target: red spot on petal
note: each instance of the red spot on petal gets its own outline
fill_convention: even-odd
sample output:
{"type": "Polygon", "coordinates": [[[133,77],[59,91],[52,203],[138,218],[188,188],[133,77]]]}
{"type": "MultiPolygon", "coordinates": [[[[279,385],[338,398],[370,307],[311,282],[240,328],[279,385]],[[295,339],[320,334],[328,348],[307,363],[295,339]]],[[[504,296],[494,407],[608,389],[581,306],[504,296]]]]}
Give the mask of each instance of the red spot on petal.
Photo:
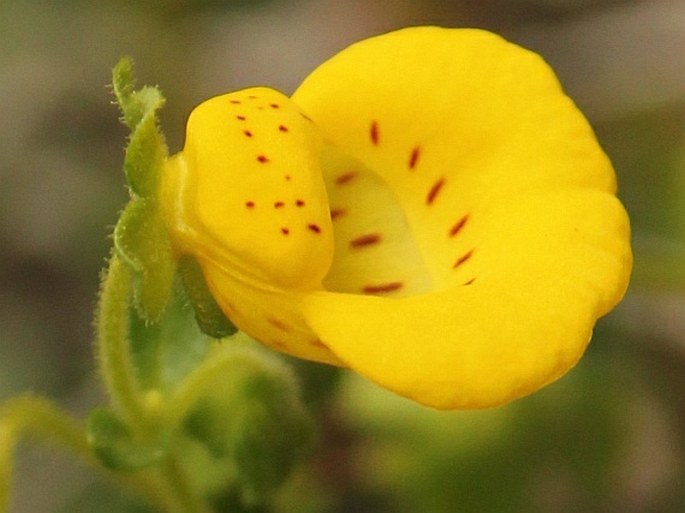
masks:
{"type": "Polygon", "coordinates": [[[364,293],[369,294],[387,293],[396,291],[402,288],[403,284],[402,282],[389,282],[391,283],[368,285],[363,287],[362,290],[364,293]]]}
{"type": "Polygon", "coordinates": [[[278,201],[274,203],[274,208],[281,208],[285,206],[285,203],[282,201],[278,201]]]}
{"type": "Polygon", "coordinates": [[[473,250],[470,250],[456,260],[452,267],[454,269],[460,266],[470,259],[473,253],[473,250]]]}
{"type": "Polygon", "coordinates": [[[286,350],[287,348],[287,344],[284,342],[280,340],[271,340],[271,345],[281,350],[286,350]]]}
{"type": "Polygon", "coordinates": [[[247,120],[246,119],[246,117],[242,115],[238,115],[237,114],[236,119],[243,121],[247,120]]]}
{"type": "Polygon", "coordinates": [[[245,204],[246,207],[251,209],[255,207],[255,205],[254,201],[249,201],[245,202],[245,204]]]}
{"type": "Polygon", "coordinates": [[[336,184],[341,185],[347,184],[351,181],[356,177],[357,173],[356,171],[352,171],[339,175],[336,179],[336,184]]]}
{"type": "Polygon", "coordinates": [[[372,233],[370,234],[366,234],[351,240],[350,240],[349,244],[351,248],[360,248],[376,244],[381,241],[381,235],[377,233],[372,233]]]}
{"type": "Polygon", "coordinates": [[[275,103],[271,103],[270,106],[271,108],[276,109],[280,108],[280,105],[275,103]]]}
{"type": "Polygon", "coordinates": [[[450,229],[448,233],[449,237],[453,237],[457,235],[465,225],[468,219],[468,214],[467,214],[457,221],[450,229]]]}
{"type": "Polygon", "coordinates": [[[257,156],[257,160],[261,163],[265,163],[269,162],[269,158],[266,156],[262,154],[261,154],[257,156]]]}
{"type": "Polygon", "coordinates": [[[378,146],[380,138],[378,122],[374,120],[371,124],[370,129],[370,138],[373,144],[373,145],[378,146]]]}
{"type": "Polygon", "coordinates": [[[308,224],[307,227],[309,230],[317,234],[321,232],[321,228],[318,225],[314,224],[308,224]]]}
{"type": "Polygon", "coordinates": [[[279,125],[278,129],[282,132],[288,132],[288,127],[284,125],[279,125]]]}
{"type": "Polygon", "coordinates": [[[281,331],[288,333],[292,331],[292,329],[288,324],[281,320],[276,318],[270,317],[266,320],[274,327],[280,330],[281,331]]]}
{"type": "Polygon", "coordinates": [[[224,302],[223,301],[222,306],[224,310],[229,317],[232,317],[236,316],[237,312],[235,306],[231,303],[224,302]]]}
{"type": "Polygon", "coordinates": [[[410,169],[414,169],[417,165],[421,150],[418,146],[412,149],[409,160],[408,165],[410,169]]]}
{"type": "Polygon", "coordinates": [[[324,342],[319,339],[315,339],[311,341],[310,340],[310,344],[315,347],[324,349],[328,349],[328,347],[324,342]]]}
{"type": "Polygon", "coordinates": [[[473,282],[474,284],[475,278],[473,278],[467,281],[468,282],[463,283],[464,286],[469,285],[471,285],[473,282]]]}
{"type": "Polygon", "coordinates": [[[431,188],[428,193],[426,197],[426,201],[427,205],[431,205],[435,200],[438,194],[441,190],[445,182],[445,178],[440,178],[431,188]]]}
{"type": "Polygon", "coordinates": [[[237,100],[230,100],[230,103],[235,104],[241,104],[241,101],[237,100]]]}
{"type": "Polygon", "coordinates": [[[281,233],[284,235],[288,235],[290,232],[288,228],[284,227],[281,228],[281,233]]]}
{"type": "Polygon", "coordinates": [[[284,178],[287,181],[291,181],[291,176],[289,175],[285,175],[284,178]]]}
{"type": "Polygon", "coordinates": [[[297,207],[303,207],[305,206],[305,202],[303,200],[299,199],[298,198],[295,203],[297,207]]]}
{"type": "Polygon", "coordinates": [[[330,211],[331,219],[334,220],[346,214],[346,210],[344,209],[333,209],[330,211]]]}
{"type": "Polygon", "coordinates": [[[252,137],[253,135],[253,133],[251,131],[247,130],[243,130],[244,135],[248,137],[252,137]]]}

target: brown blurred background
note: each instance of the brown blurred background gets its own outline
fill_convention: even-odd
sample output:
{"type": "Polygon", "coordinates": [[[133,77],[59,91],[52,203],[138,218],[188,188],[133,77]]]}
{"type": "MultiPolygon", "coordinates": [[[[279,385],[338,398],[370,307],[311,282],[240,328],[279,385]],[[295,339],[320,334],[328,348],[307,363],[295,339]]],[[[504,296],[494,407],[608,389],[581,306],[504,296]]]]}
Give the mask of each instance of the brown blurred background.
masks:
{"type": "MultiPolygon", "coordinates": [[[[0,0],[0,400],[27,389],[47,395],[78,414],[101,398],[93,365],[91,320],[100,269],[109,253],[109,231],[126,199],[121,166],[126,133],[107,88],[110,70],[121,54],[134,57],[140,84],[158,84],[169,100],[160,117],[172,152],[180,149],[185,118],[194,105],[211,95],[252,85],[270,85],[289,93],[317,64],[357,39],[408,25],[427,24],[486,27],[542,54],[556,69],[566,89],[588,116],[617,169],[621,196],[633,218],[636,267],[630,294],[616,312],[601,322],[587,357],[570,377],[537,396],[493,413],[438,414],[393,398],[355,379],[345,381],[338,396],[323,399],[329,406],[328,448],[319,450],[319,459],[339,449],[351,473],[328,482],[296,482],[281,500],[298,502],[297,511],[356,512],[538,512],[685,512],[685,159],[685,3],[681,0],[233,0],[43,0],[0,0]]],[[[13,512],[80,511],[69,498],[92,482],[89,472],[54,451],[24,446],[20,454],[13,512]]]]}

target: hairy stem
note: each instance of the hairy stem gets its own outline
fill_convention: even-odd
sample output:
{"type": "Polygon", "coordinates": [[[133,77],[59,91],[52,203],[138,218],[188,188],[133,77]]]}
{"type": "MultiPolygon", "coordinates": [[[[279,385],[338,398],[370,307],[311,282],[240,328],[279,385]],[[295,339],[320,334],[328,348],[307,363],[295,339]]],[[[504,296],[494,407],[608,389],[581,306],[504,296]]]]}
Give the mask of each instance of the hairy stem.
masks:
{"type": "Polygon", "coordinates": [[[129,425],[134,428],[140,425],[146,418],[142,395],[137,382],[130,353],[129,332],[129,310],[131,287],[130,273],[115,254],[110,261],[109,267],[102,283],[96,322],[98,359],[106,388],[115,407],[129,425]]]}
{"type": "Polygon", "coordinates": [[[12,457],[14,448],[22,435],[28,435],[54,442],[70,450],[91,464],[96,464],[86,439],[86,435],[76,421],[69,417],[45,399],[27,395],[12,398],[0,408],[0,513],[8,510],[12,465],[12,457]]]}

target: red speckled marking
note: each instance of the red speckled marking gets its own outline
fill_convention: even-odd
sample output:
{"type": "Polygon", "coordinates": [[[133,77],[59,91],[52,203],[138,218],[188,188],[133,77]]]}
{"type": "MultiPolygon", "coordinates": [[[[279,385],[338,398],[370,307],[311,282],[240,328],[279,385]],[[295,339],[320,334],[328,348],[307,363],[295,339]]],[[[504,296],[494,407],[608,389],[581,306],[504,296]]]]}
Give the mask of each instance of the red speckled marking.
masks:
{"type": "Polygon", "coordinates": [[[252,201],[247,201],[245,204],[246,207],[250,209],[254,208],[255,207],[255,203],[252,201]]]}
{"type": "Polygon", "coordinates": [[[333,209],[330,211],[331,219],[334,220],[346,214],[346,210],[344,209],[333,209]]]}
{"type": "Polygon", "coordinates": [[[280,108],[280,105],[275,103],[271,103],[270,106],[271,108],[276,109],[280,108]]]}
{"type": "Polygon", "coordinates": [[[274,208],[283,208],[285,205],[286,204],[282,201],[278,201],[274,203],[274,208]]]}
{"type": "Polygon", "coordinates": [[[444,185],[445,181],[444,177],[438,180],[431,188],[428,193],[426,197],[426,205],[432,205],[441,190],[444,185]]]}
{"type": "Polygon", "coordinates": [[[299,199],[297,201],[296,199],[295,205],[300,208],[305,206],[305,202],[303,200],[299,199]]]}
{"type": "Polygon", "coordinates": [[[309,230],[317,234],[321,232],[321,228],[318,225],[314,224],[308,224],[307,227],[309,230]]]}
{"type": "Polygon", "coordinates": [[[247,137],[252,137],[253,135],[253,133],[251,131],[247,130],[243,130],[244,135],[247,137]]]}
{"type": "Polygon", "coordinates": [[[363,287],[362,291],[367,294],[387,293],[391,292],[396,291],[402,288],[403,284],[402,282],[390,282],[390,283],[375,285],[368,285],[363,287]]]}
{"type": "Polygon", "coordinates": [[[282,234],[287,236],[290,232],[288,228],[282,226],[281,231],[282,234]]]}
{"type": "Polygon", "coordinates": [[[381,241],[381,235],[377,233],[372,233],[370,234],[366,234],[351,240],[350,240],[349,244],[351,248],[360,248],[376,244],[381,241]]]}
{"type": "Polygon", "coordinates": [[[319,339],[315,339],[311,341],[310,340],[310,344],[315,347],[323,349],[328,349],[327,345],[322,341],[319,339]]]}
{"type": "Polygon", "coordinates": [[[235,104],[241,104],[241,101],[237,100],[230,100],[230,103],[235,104]]]}
{"type": "Polygon", "coordinates": [[[454,224],[450,229],[448,233],[449,237],[453,237],[457,235],[459,233],[466,223],[468,219],[468,215],[469,214],[465,215],[454,224]]]}
{"type": "Polygon", "coordinates": [[[241,121],[245,121],[246,119],[246,117],[242,115],[237,115],[236,118],[237,119],[241,121]]]}
{"type": "Polygon", "coordinates": [[[262,154],[261,154],[257,156],[257,160],[261,163],[265,163],[269,162],[269,158],[266,156],[262,154]]]}
{"type": "Polygon", "coordinates": [[[470,250],[456,260],[452,267],[454,269],[460,266],[470,259],[473,253],[473,250],[470,250]]]}
{"type": "Polygon", "coordinates": [[[280,340],[271,340],[271,345],[281,350],[286,350],[287,348],[287,344],[284,342],[280,340]]]}
{"type": "Polygon", "coordinates": [[[370,129],[370,139],[374,146],[378,146],[379,144],[380,138],[378,122],[374,120],[371,124],[370,129]]]}
{"type": "Polygon", "coordinates": [[[279,125],[278,129],[282,132],[288,132],[288,127],[284,125],[279,125]]]}
{"type": "Polygon", "coordinates": [[[279,319],[271,317],[267,319],[270,324],[279,330],[286,333],[290,333],[292,330],[290,326],[283,321],[279,319]]]}
{"type": "Polygon", "coordinates": [[[412,149],[408,163],[409,169],[414,169],[417,165],[421,150],[418,146],[412,149]]]}
{"type": "Polygon", "coordinates": [[[336,179],[336,184],[338,185],[342,185],[347,184],[351,181],[356,177],[357,173],[356,171],[352,171],[339,175],[336,179]]]}
{"type": "Polygon", "coordinates": [[[291,181],[291,176],[289,175],[285,175],[284,178],[287,181],[291,181]]]}
{"type": "Polygon", "coordinates": [[[223,306],[227,314],[232,317],[236,317],[237,311],[235,307],[232,303],[224,303],[223,306]]]}
{"type": "Polygon", "coordinates": [[[471,285],[473,282],[474,284],[475,278],[473,278],[467,281],[468,282],[463,283],[464,286],[471,285]]]}

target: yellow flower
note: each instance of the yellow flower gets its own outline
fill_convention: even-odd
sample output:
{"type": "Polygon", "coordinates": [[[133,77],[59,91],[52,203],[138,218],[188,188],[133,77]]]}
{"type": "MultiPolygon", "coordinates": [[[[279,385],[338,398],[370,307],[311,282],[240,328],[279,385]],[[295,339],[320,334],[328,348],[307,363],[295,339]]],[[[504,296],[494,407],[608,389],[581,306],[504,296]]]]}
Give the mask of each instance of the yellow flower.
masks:
{"type": "Polygon", "coordinates": [[[415,27],[368,39],[349,47],[316,69],[290,98],[269,88],[253,88],[213,98],[198,106],[189,118],[185,148],[167,163],[162,188],[165,216],[177,253],[196,258],[221,309],[240,329],[270,347],[303,358],[349,367],[388,389],[435,408],[482,408],[501,404],[532,392],[563,375],[582,355],[597,319],[612,309],[625,293],[631,266],[628,217],[615,195],[615,173],[583,116],[563,93],[553,73],[539,56],[482,30],[415,27]]]}

